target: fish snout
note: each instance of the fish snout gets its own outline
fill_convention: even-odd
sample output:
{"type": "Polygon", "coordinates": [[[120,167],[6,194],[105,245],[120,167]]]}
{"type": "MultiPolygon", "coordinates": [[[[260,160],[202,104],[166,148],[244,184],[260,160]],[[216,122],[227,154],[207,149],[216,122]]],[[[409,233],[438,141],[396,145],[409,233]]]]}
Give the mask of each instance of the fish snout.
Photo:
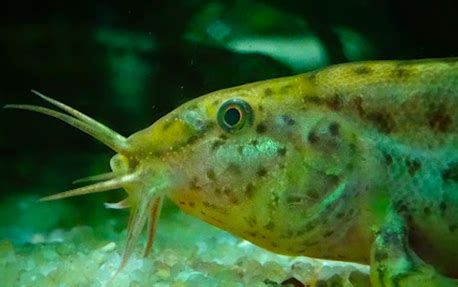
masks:
{"type": "Polygon", "coordinates": [[[113,172],[117,174],[126,174],[130,170],[132,165],[128,158],[125,156],[121,154],[116,154],[111,158],[110,162],[110,166],[113,172]]]}

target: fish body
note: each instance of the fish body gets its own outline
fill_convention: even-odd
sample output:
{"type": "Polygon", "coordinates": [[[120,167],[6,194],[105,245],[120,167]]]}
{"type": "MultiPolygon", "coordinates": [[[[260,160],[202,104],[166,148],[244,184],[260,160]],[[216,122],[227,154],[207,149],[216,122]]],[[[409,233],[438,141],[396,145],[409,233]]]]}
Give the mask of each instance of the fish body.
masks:
{"type": "Polygon", "coordinates": [[[122,187],[128,192],[128,198],[116,206],[132,208],[124,263],[130,254],[134,242],[148,220],[149,239],[146,250],[150,250],[162,199],[167,196],[185,212],[276,253],[371,264],[371,279],[374,286],[411,286],[421,281],[429,286],[455,286],[456,281],[442,276],[458,277],[458,191],[458,59],[402,61],[379,61],[343,64],[300,75],[264,81],[214,92],[187,102],[146,128],[126,138],[105,135],[96,129],[84,131],[98,138],[119,153],[111,160],[112,180],[46,198],[53,199],[122,187]]]}

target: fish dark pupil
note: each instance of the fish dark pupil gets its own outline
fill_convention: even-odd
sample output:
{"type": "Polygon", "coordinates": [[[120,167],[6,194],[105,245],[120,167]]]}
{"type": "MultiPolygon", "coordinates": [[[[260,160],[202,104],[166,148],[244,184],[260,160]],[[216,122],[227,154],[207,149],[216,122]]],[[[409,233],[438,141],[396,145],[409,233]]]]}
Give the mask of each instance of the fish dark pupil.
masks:
{"type": "Polygon", "coordinates": [[[240,112],[237,108],[233,107],[227,109],[224,115],[224,121],[228,126],[232,127],[236,125],[240,122],[242,116],[240,112]]]}
{"type": "Polygon", "coordinates": [[[227,132],[232,133],[238,132],[247,126],[251,126],[253,122],[253,111],[248,103],[240,99],[230,99],[221,105],[217,113],[217,122],[222,129],[227,132]]]}

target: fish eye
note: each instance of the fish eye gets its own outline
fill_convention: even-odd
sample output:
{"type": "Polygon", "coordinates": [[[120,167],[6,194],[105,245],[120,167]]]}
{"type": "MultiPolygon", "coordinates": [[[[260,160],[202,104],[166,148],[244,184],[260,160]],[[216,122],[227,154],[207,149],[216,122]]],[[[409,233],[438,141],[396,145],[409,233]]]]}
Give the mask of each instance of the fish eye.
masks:
{"type": "Polygon", "coordinates": [[[230,99],[221,105],[217,113],[217,120],[220,127],[224,130],[231,133],[236,132],[240,130],[244,127],[252,124],[253,118],[253,112],[251,106],[246,102],[242,100],[238,99],[230,99]]]}

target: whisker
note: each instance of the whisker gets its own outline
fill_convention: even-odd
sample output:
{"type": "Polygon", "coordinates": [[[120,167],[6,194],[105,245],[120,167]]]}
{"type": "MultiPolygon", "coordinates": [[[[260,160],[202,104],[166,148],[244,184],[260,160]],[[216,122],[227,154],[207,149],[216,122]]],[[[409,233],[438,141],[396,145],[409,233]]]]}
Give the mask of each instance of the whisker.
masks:
{"type": "Polygon", "coordinates": [[[116,174],[112,172],[108,172],[108,173],[99,174],[99,175],[90,176],[79,179],[76,180],[71,183],[76,184],[82,183],[98,181],[107,180],[111,179],[117,176],[116,175],[116,174]]]}
{"type": "Polygon", "coordinates": [[[89,125],[89,126],[96,127],[99,131],[103,131],[108,134],[110,134],[119,141],[125,141],[126,138],[114,131],[108,127],[95,120],[83,113],[67,105],[56,100],[46,96],[38,91],[32,89],[31,92],[53,105],[63,110],[72,115],[76,118],[89,125]]]}
{"type": "Polygon", "coordinates": [[[131,183],[135,181],[136,176],[132,174],[112,179],[104,182],[96,183],[91,185],[78,188],[59,193],[44,197],[38,200],[41,201],[48,201],[60,199],[92,193],[102,192],[120,188],[127,183],[131,183]]]}
{"type": "Polygon", "coordinates": [[[118,202],[114,203],[104,203],[104,204],[106,208],[115,209],[123,209],[131,207],[131,202],[130,204],[129,198],[126,198],[118,202]]]}
{"type": "Polygon", "coordinates": [[[104,131],[99,130],[95,127],[89,125],[74,117],[44,107],[32,105],[10,104],[3,107],[9,109],[19,109],[32,111],[44,114],[59,119],[72,126],[88,134],[97,139],[112,149],[118,152],[127,150],[127,143],[124,139],[120,141],[116,134],[111,134],[104,131]]]}

